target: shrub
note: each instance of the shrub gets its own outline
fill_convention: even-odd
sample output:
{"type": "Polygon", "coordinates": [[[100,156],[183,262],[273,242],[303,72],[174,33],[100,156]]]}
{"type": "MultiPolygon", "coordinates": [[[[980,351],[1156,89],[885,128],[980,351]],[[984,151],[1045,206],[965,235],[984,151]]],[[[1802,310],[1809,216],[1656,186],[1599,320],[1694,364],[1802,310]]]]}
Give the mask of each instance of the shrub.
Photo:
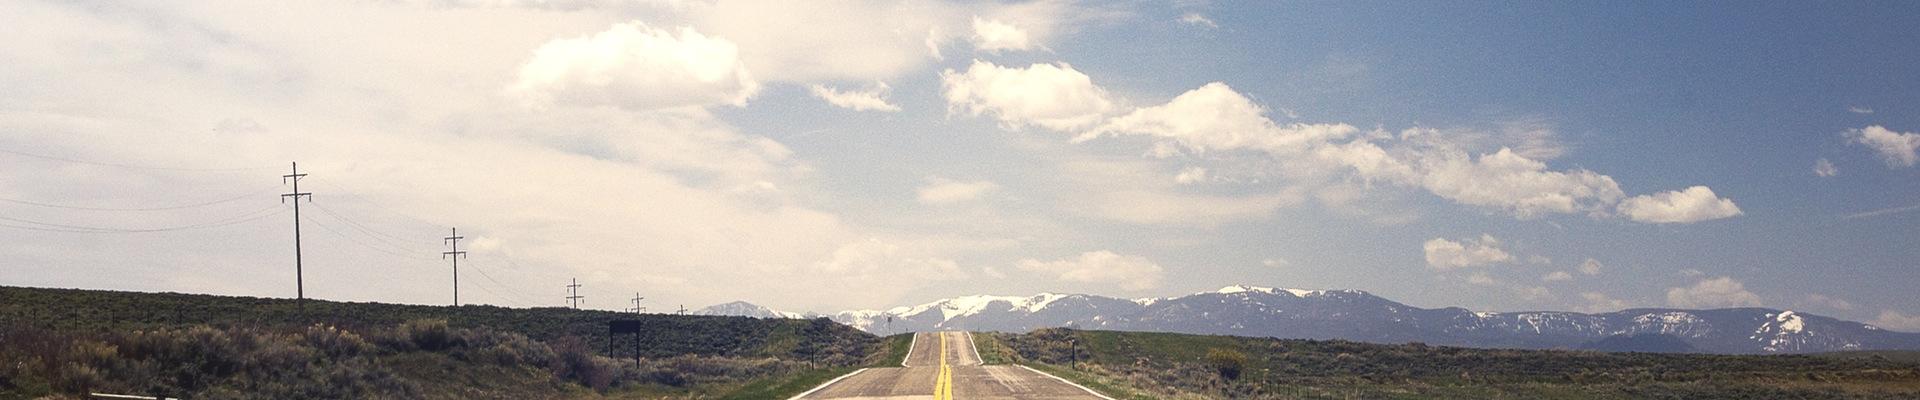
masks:
{"type": "Polygon", "coordinates": [[[428,319],[426,320],[411,320],[404,323],[400,326],[400,334],[418,349],[429,351],[438,351],[447,349],[453,345],[454,341],[446,320],[442,319],[428,319]]]}
{"type": "Polygon", "coordinates": [[[1245,354],[1235,350],[1220,348],[1210,348],[1205,357],[1206,363],[1209,367],[1217,372],[1220,377],[1226,380],[1238,379],[1248,362],[1248,358],[1245,354]]]}
{"type": "Polygon", "coordinates": [[[597,391],[605,391],[610,385],[614,376],[614,372],[611,367],[599,361],[584,340],[574,336],[565,336],[556,341],[553,348],[557,356],[555,364],[552,369],[558,378],[574,381],[593,388],[597,391]]]}
{"type": "Polygon", "coordinates": [[[371,350],[372,346],[361,336],[345,330],[326,325],[317,324],[307,327],[301,336],[306,345],[331,358],[340,359],[355,357],[371,350]]]}

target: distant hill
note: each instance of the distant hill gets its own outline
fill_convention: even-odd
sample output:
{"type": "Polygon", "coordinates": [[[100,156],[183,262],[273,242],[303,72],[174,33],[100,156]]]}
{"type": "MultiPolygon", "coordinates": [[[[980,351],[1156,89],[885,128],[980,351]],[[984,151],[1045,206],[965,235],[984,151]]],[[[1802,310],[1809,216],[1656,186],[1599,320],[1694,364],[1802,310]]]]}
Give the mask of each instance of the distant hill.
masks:
{"type": "Polygon", "coordinates": [[[92,391],[190,398],[564,398],[609,396],[623,398],[784,398],[862,366],[898,363],[908,338],[883,339],[827,320],[765,319],[716,316],[641,314],[559,308],[516,309],[485,306],[434,306],[308,301],[303,309],[294,300],[184,294],[0,287],[0,399],[82,395],[92,391]],[[638,335],[608,335],[609,320],[636,320],[638,335]]]}
{"type": "MultiPolygon", "coordinates": [[[[1231,286],[1219,290],[1165,298],[1124,299],[1080,294],[1042,294],[1031,296],[967,296],[890,309],[846,311],[826,315],[835,321],[877,334],[948,329],[1017,332],[1051,327],[1313,339],[1336,339],[1383,343],[1419,342],[1470,347],[1540,349],[1572,349],[1613,336],[1652,333],[1671,335],[1700,352],[1740,354],[1920,349],[1920,334],[1888,331],[1874,326],[1794,311],[1759,308],[1696,310],[1654,308],[1590,314],[1571,312],[1479,312],[1455,307],[1428,309],[1409,306],[1357,290],[1313,290],[1231,286]]],[[[735,304],[738,309],[761,309],[765,307],[735,304]]],[[[767,310],[776,316],[800,314],[767,310]]]]}
{"type": "MultiPolygon", "coordinates": [[[[1852,354],[1844,356],[1609,353],[1588,351],[1480,349],[1412,344],[1386,344],[1163,333],[1044,329],[1025,334],[1000,333],[975,335],[984,359],[1006,360],[1046,370],[1091,387],[1101,387],[1116,398],[1398,398],[1445,399],[1542,398],[1617,399],[1660,398],[1691,399],[1795,399],[1920,398],[1920,362],[1875,354],[1852,354]]],[[[1628,335],[1647,340],[1660,334],[1628,335]]]]}
{"type": "Polygon", "coordinates": [[[1640,333],[1636,334],[1613,335],[1581,346],[1580,349],[1610,352],[1676,353],[1694,353],[1699,351],[1681,338],[1672,335],[1655,333],[1640,333]]]}

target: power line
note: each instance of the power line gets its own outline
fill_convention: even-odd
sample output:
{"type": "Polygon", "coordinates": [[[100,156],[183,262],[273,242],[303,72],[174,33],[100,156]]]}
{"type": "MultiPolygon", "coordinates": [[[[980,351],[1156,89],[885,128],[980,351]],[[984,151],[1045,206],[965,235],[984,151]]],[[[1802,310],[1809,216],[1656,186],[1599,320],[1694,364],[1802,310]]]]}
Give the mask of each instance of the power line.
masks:
{"type": "Polygon", "coordinates": [[[173,206],[157,207],[120,208],[78,206],[64,205],[6,198],[0,198],[0,202],[5,202],[40,207],[64,209],[94,211],[113,211],[117,212],[128,211],[157,211],[176,210],[194,208],[226,203],[254,197],[264,192],[278,191],[278,186],[264,190],[256,191],[229,198],[205,202],[173,206]]]}
{"type": "Polygon", "coordinates": [[[373,250],[398,257],[407,258],[418,260],[432,260],[419,256],[415,256],[387,249],[360,241],[323,223],[311,217],[304,217],[303,215],[302,219],[317,226],[326,231],[342,238],[351,243],[373,250]]]}
{"type": "Polygon", "coordinates": [[[22,226],[7,224],[2,226],[13,228],[42,231],[77,233],[106,233],[115,234],[163,232],[218,227],[232,225],[251,221],[279,214],[279,212],[266,212],[277,209],[281,209],[283,213],[285,209],[277,205],[268,208],[252,211],[235,217],[209,222],[177,226],[150,228],[119,228],[84,226],[44,222],[4,216],[0,216],[0,220],[11,221],[30,225],[22,226]]]}
{"type": "MultiPolygon", "coordinates": [[[[345,224],[354,230],[364,233],[366,237],[373,239],[381,243],[386,244],[402,251],[415,250],[412,246],[417,245],[424,245],[424,243],[416,242],[409,242],[403,243],[405,239],[400,239],[395,236],[389,234],[381,233],[356,222],[326,208],[315,204],[316,208],[320,209],[323,213],[336,220],[345,224]]],[[[310,218],[309,221],[315,221],[310,218]]]]}
{"type": "MultiPolygon", "coordinates": [[[[527,295],[512,288],[512,286],[505,284],[490,276],[481,265],[475,264],[469,261],[469,267],[475,271],[480,273],[483,278],[511,294],[519,303],[526,304],[534,304],[538,302],[531,301],[532,296],[527,295]]],[[[494,293],[498,297],[498,293],[494,293]]]]}
{"type": "Polygon", "coordinates": [[[147,166],[91,161],[32,153],[0,148],[0,153],[5,153],[34,158],[72,163],[132,169],[178,171],[213,172],[260,171],[274,168],[269,167],[227,168],[191,168],[147,166]]]}
{"type": "Polygon", "coordinates": [[[431,222],[399,211],[363,196],[357,194],[358,190],[356,190],[352,187],[330,179],[321,179],[321,181],[340,188],[339,192],[344,195],[358,200],[383,211],[428,226],[441,226],[441,223],[431,222]]]}

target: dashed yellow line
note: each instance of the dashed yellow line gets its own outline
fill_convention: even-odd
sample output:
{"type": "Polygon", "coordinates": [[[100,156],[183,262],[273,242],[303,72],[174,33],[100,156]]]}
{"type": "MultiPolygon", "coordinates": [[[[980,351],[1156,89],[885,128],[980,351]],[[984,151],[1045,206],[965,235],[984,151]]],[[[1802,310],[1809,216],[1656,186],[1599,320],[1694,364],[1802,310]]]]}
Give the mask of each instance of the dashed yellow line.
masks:
{"type": "Polygon", "coordinates": [[[936,332],[935,334],[940,336],[940,362],[939,371],[934,389],[934,400],[953,400],[951,367],[947,363],[947,339],[946,335],[936,332]]]}

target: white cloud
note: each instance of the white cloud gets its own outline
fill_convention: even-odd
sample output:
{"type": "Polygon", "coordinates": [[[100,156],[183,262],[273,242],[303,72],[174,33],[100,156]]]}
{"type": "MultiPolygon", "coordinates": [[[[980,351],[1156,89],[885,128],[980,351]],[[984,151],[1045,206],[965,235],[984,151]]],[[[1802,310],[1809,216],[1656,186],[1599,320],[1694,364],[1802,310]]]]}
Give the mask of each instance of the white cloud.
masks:
{"type": "Polygon", "coordinates": [[[1630,307],[1630,303],[1620,299],[1613,298],[1603,293],[1597,292],[1585,292],[1580,295],[1587,303],[1576,307],[1577,310],[1589,313],[1599,313],[1619,311],[1630,307]]]}
{"type": "Polygon", "coordinates": [[[1847,111],[1857,114],[1871,114],[1875,111],[1873,109],[1864,107],[1856,106],[1849,106],[1847,111]]]}
{"type": "Polygon", "coordinates": [[[1432,239],[1424,243],[1423,248],[1427,265],[1438,270],[1449,270],[1508,262],[1513,259],[1509,253],[1499,248],[1499,240],[1489,235],[1484,235],[1478,239],[1469,239],[1459,242],[1441,238],[1432,239]]]}
{"type": "Polygon", "coordinates": [[[1839,171],[1835,165],[1832,162],[1825,158],[1820,158],[1814,163],[1813,172],[1820,177],[1831,177],[1837,175],[1839,171]]]}
{"type": "Polygon", "coordinates": [[[816,262],[813,266],[818,272],[837,276],[880,274],[898,274],[922,277],[928,279],[965,279],[966,275],[955,261],[941,258],[916,256],[900,246],[883,240],[871,238],[846,244],[833,251],[829,258],[816,262]]]}
{"type": "Polygon", "coordinates": [[[841,90],[837,88],[818,84],[810,85],[809,90],[812,95],[838,107],[850,109],[857,111],[882,111],[893,112],[902,110],[898,106],[888,102],[887,98],[891,88],[883,82],[876,82],[873,86],[862,89],[841,90]]]}
{"type": "Polygon", "coordinates": [[[933,205],[948,204],[976,200],[988,193],[998,189],[999,185],[989,181],[956,181],[934,178],[926,185],[917,189],[917,197],[920,203],[933,205]]]}
{"type": "Polygon", "coordinates": [[[1123,289],[1135,291],[1150,289],[1159,287],[1164,268],[1143,257],[1122,255],[1103,250],[1083,253],[1078,258],[1049,261],[1027,259],[1017,262],[1016,266],[1022,270],[1056,275],[1060,280],[1072,282],[1114,284],[1123,289]]]}
{"type": "Polygon", "coordinates": [[[1591,276],[1600,274],[1605,266],[1602,263],[1592,258],[1588,258],[1581,263],[1577,268],[1582,274],[1591,276]]]}
{"type": "Polygon", "coordinates": [[[1898,311],[1892,310],[1885,310],[1873,321],[1873,325],[1883,328],[1905,332],[1920,332],[1920,315],[1908,315],[1898,311]]]}
{"type": "Polygon", "coordinates": [[[1462,157],[1445,157],[1427,167],[1428,171],[1422,179],[1422,185],[1437,195],[1465,204],[1503,208],[1522,218],[1526,218],[1548,213],[1571,213],[1597,209],[1623,196],[1618,184],[1610,177],[1585,170],[1549,171],[1544,163],[1523,157],[1507,148],[1501,148],[1498,152],[1482,155],[1472,161],[1462,157]]]}
{"type": "Polygon", "coordinates": [[[1181,16],[1179,20],[1180,22],[1191,25],[1209,28],[1216,28],[1220,27],[1217,23],[1204,15],[1199,13],[1188,13],[1181,16]]]}
{"type": "Polygon", "coordinates": [[[1718,277],[1701,280],[1689,287],[1680,287],[1670,288],[1667,293],[1667,304],[1674,307],[1696,309],[1713,308],[1749,307],[1762,305],[1759,296],[1745,289],[1743,283],[1728,277],[1718,277]]]}
{"type": "Polygon", "coordinates": [[[1483,272],[1477,272],[1467,276],[1467,282],[1470,284],[1480,286],[1491,286],[1503,284],[1504,282],[1498,280],[1483,272]]]}
{"type": "Polygon", "coordinates": [[[1349,124],[1278,124],[1266,116],[1267,109],[1222,83],[1214,82],[1178,95],[1163,105],[1139,108],[1080,133],[1074,141],[1086,141],[1105,136],[1142,135],[1163,139],[1153,155],[1166,158],[1180,153],[1165,150],[1164,143],[1173,143],[1197,155],[1242,150],[1263,153],[1279,162],[1289,176],[1305,176],[1344,171],[1367,182],[1423,188],[1440,197],[1462,204],[1503,209],[1522,219],[1548,214],[1586,213],[1603,216],[1626,195],[1612,177],[1583,169],[1554,170],[1534,157],[1554,157],[1564,151],[1544,125],[1536,123],[1509,124],[1500,135],[1444,132],[1428,129],[1407,129],[1396,138],[1379,131],[1364,134],[1349,124]],[[1476,155],[1469,150],[1494,137],[1523,150],[1503,146],[1476,155]]]}
{"type": "Polygon", "coordinates": [[[1524,300],[1537,302],[1553,298],[1551,290],[1542,286],[1517,286],[1512,288],[1515,294],[1524,300]]]}
{"type": "Polygon", "coordinates": [[[1282,267],[1290,265],[1292,263],[1290,261],[1284,258],[1277,258],[1269,258],[1262,260],[1262,265],[1268,267],[1282,267]]]}
{"type": "Polygon", "coordinates": [[[1650,195],[1635,196],[1620,203],[1618,207],[1619,212],[1634,221],[1648,223],[1689,223],[1726,218],[1741,215],[1743,211],[1731,200],[1718,197],[1711,189],[1705,186],[1694,186],[1681,191],[1672,191],[1650,195]]]}
{"type": "Polygon", "coordinates": [[[1095,123],[1115,107],[1105,90],[1093,84],[1091,78],[1066,64],[1033,64],[1025,68],[1008,68],[975,59],[965,73],[948,69],[941,74],[945,96],[951,112],[961,112],[976,116],[991,114],[1008,127],[1032,125],[1065,132],[1095,123]]]}
{"type": "Polygon", "coordinates": [[[1920,161],[1920,133],[1908,132],[1896,132],[1879,125],[1875,125],[1860,129],[1851,130],[1846,134],[1852,143],[1864,145],[1872,149],[1886,162],[1889,167],[1911,167],[1920,161]]]}
{"type": "Polygon", "coordinates": [[[1849,311],[1855,308],[1851,302],[1839,298],[1828,296],[1818,293],[1807,294],[1802,305],[1807,305],[1827,308],[1832,310],[1849,311]]]}
{"type": "Polygon", "coordinates": [[[726,39],[705,36],[691,28],[680,28],[677,34],[636,21],[612,25],[611,29],[589,36],[554,40],[542,45],[520,69],[518,83],[510,90],[534,104],[559,104],[589,106],[612,106],[637,110],[718,104],[744,105],[758,90],[758,84],[740,61],[737,47],[726,39]]]}
{"type": "Polygon", "coordinates": [[[1573,278],[1571,274],[1565,271],[1555,271],[1544,276],[1543,276],[1542,280],[1551,282],[1560,281],[1568,281],[1573,278]]]}
{"type": "Polygon", "coordinates": [[[1200,167],[1189,167],[1184,169],[1175,176],[1175,182],[1183,184],[1189,184],[1205,182],[1208,180],[1208,169],[1200,167]]]}
{"type": "Polygon", "coordinates": [[[972,40],[976,48],[984,51],[995,52],[1003,50],[1028,50],[1033,46],[1026,31],[1015,25],[997,20],[983,19],[976,16],[972,20],[972,28],[974,32],[972,40]]]}
{"type": "Polygon", "coordinates": [[[1110,121],[1077,137],[1075,141],[1085,141],[1105,135],[1147,135],[1170,139],[1196,151],[1250,149],[1273,153],[1294,154],[1320,142],[1352,135],[1358,129],[1346,124],[1294,124],[1279,126],[1264,115],[1268,110],[1219,81],[1180,94],[1164,105],[1140,108],[1110,121]]]}
{"type": "Polygon", "coordinates": [[[1689,268],[1677,271],[1681,276],[1686,277],[1697,277],[1704,276],[1706,272],[1696,269],[1689,268]]]}

